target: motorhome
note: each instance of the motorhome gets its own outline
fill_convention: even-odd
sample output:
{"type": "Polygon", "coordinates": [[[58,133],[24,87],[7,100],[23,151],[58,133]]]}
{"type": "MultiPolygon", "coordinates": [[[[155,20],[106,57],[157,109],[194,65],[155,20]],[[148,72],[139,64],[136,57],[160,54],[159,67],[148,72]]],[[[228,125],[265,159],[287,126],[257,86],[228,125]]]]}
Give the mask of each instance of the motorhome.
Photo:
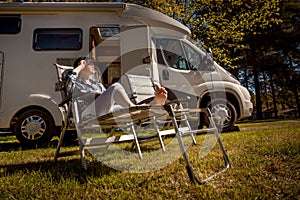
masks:
{"type": "Polygon", "coordinates": [[[191,33],[189,29],[177,21],[163,14],[148,8],[132,4],[120,3],[2,3],[0,5],[0,128],[14,133],[22,144],[31,145],[42,142],[49,142],[58,129],[62,124],[64,110],[58,106],[62,99],[60,93],[55,91],[55,84],[57,80],[57,72],[52,63],[71,66],[77,57],[89,55],[95,59],[103,82],[107,86],[120,79],[123,73],[141,73],[152,77],[153,81],[158,83],[172,91],[181,98],[185,98],[187,106],[193,101],[193,106],[202,107],[210,106],[217,124],[222,125],[225,130],[231,128],[237,120],[250,116],[253,108],[248,91],[227,71],[211,59],[210,54],[197,47],[189,38],[191,33]]]}

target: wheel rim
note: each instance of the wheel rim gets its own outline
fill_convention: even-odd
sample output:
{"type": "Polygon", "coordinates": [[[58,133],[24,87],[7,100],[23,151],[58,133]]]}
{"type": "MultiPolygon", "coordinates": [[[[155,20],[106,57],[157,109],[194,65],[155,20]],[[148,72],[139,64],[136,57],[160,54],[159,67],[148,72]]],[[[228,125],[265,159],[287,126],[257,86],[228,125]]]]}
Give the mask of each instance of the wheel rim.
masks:
{"type": "Polygon", "coordinates": [[[35,115],[27,118],[23,121],[21,126],[21,130],[23,137],[29,140],[36,140],[42,137],[45,132],[46,128],[46,123],[42,117],[35,115]]]}
{"type": "Polygon", "coordinates": [[[231,120],[232,116],[231,115],[231,111],[228,107],[227,105],[223,104],[216,104],[218,105],[214,105],[211,109],[211,112],[213,117],[215,121],[218,126],[225,126],[229,124],[231,120]]]}

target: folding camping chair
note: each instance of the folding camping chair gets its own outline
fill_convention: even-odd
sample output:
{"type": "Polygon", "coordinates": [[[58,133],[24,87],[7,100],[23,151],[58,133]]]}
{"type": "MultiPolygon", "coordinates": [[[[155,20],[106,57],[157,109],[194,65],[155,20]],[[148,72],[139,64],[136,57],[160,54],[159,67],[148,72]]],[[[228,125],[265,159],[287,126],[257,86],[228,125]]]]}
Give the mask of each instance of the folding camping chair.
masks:
{"type": "MultiPolygon", "coordinates": [[[[89,118],[81,119],[78,108],[78,103],[80,103],[80,99],[73,94],[73,98],[68,97],[59,105],[67,104],[68,109],[66,113],[65,122],[62,129],[54,160],[57,160],[62,142],[65,132],[68,128],[71,115],[71,107],[73,114],[77,130],[85,128],[97,129],[110,129],[112,131],[108,138],[99,138],[94,140],[84,139],[78,133],[79,148],[83,167],[87,170],[84,148],[88,145],[104,145],[119,142],[132,141],[137,148],[138,154],[140,159],[143,158],[140,146],[140,140],[146,138],[139,138],[136,128],[136,124],[143,125],[141,124],[149,123],[149,121],[154,122],[156,133],[163,151],[165,150],[163,136],[170,135],[176,135],[180,148],[182,154],[186,163],[186,167],[190,180],[194,183],[202,184],[219,174],[225,171],[230,167],[229,158],[223,145],[209,109],[207,108],[200,109],[200,108],[193,109],[185,108],[177,101],[168,102],[165,106],[157,106],[139,105],[125,109],[123,109],[101,116],[90,116],[89,118]],[[183,139],[184,136],[190,136],[194,144],[196,144],[194,134],[205,133],[207,132],[214,133],[221,149],[224,160],[225,167],[207,178],[200,180],[196,177],[192,168],[183,139]],[[209,128],[193,130],[189,123],[189,116],[193,113],[201,113],[201,112],[207,115],[211,124],[209,128]],[[163,118],[171,121],[173,129],[159,131],[157,124],[162,117],[166,117],[167,112],[167,118],[163,118]],[[125,127],[130,129],[130,134],[118,136],[114,136],[114,130],[119,127],[125,127]]],[[[122,81],[122,84],[128,84],[129,88],[127,91],[135,103],[140,102],[146,102],[153,97],[155,92],[151,78],[145,76],[124,74],[122,81]]],[[[56,64],[54,65],[60,69],[70,69],[56,64]]],[[[60,77],[59,81],[63,81],[60,77]]],[[[65,89],[65,86],[60,88],[65,89]]]]}
{"type": "MultiPolygon", "coordinates": [[[[73,90],[69,87],[76,82],[75,76],[71,76],[69,82],[63,77],[72,69],[72,67],[60,65],[55,62],[55,66],[57,70],[58,79],[58,83],[56,83],[56,91],[61,91],[63,101],[58,105],[63,108],[65,114],[62,126],[60,137],[56,151],[54,160],[57,161],[57,159],[60,155],[60,150],[66,131],[70,129],[74,129],[74,125],[78,125],[77,132],[84,126],[88,129],[109,129],[113,131],[108,138],[88,139],[82,139],[81,134],[77,134],[79,143],[81,159],[83,167],[87,169],[85,158],[84,146],[90,146],[118,142],[133,141],[138,149],[139,157],[142,158],[142,154],[140,149],[139,140],[153,139],[153,137],[137,137],[135,124],[141,124],[149,121],[150,118],[161,116],[166,114],[162,107],[159,109],[155,109],[156,113],[149,112],[149,106],[141,105],[129,108],[129,110],[126,109],[98,117],[99,124],[95,125],[94,118],[81,119],[79,110],[78,109],[80,102],[80,96],[76,96],[76,94],[70,94],[66,91],[69,86],[68,92],[73,90]],[[125,127],[130,129],[131,134],[119,136],[117,137],[113,135],[115,128],[123,128],[125,127]],[[128,111],[130,115],[129,117],[128,111]]],[[[149,82],[149,77],[144,76],[124,75],[128,78],[123,80],[123,84],[126,84],[134,86],[131,90],[131,94],[130,96],[133,102],[141,104],[146,103],[151,100],[155,92],[154,86],[152,82],[149,82]]],[[[163,140],[159,134],[158,137],[161,145],[164,149],[163,140]]]]}

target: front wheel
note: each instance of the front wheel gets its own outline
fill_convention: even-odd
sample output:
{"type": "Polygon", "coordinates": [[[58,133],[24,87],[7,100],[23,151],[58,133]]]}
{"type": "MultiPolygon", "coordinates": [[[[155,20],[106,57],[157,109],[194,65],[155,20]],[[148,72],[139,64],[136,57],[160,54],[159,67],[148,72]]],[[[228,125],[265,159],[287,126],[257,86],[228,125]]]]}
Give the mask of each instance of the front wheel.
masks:
{"type": "Polygon", "coordinates": [[[35,147],[38,145],[48,143],[52,138],[55,132],[55,125],[53,120],[51,116],[46,112],[42,110],[36,109],[32,109],[24,112],[19,116],[13,128],[13,132],[22,145],[28,147],[35,147]]]}
{"type": "Polygon", "coordinates": [[[215,124],[219,130],[221,130],[224,132],[229,131],[234,125],[237,119],[237,114],[236,109],[231,102],[226,99],[216,99],[209,102],[208,101],[207,107],[210,108],[215,124]]]}

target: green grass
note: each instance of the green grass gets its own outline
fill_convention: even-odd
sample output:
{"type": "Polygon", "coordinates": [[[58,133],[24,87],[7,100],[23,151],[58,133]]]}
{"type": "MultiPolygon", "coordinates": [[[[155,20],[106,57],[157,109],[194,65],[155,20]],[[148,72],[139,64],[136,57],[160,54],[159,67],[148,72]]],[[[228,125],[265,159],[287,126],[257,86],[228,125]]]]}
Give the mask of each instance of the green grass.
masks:
{"type": "MultiPolygon", "coordinates": [[[[60,158],[57,163],[53,163],[53,158],[55,151],[55,145],[40,149],[22,150],[18,148],[0,148],[0,195],[0,199],[122,199],[300,199],[299,187],[300,183],[300,121],[282,121],[255,123],[239,124],[241,131],[223,134],[221,136],[231,162],[231,168],[227,171],[203,185],[190,184],[185,167],[185,162],[181,157],[162,169],[145,173],[132,173],[118,171],[108,167],[90,156],[88,156],[88,172],[83,171],[78,155],[60,158]]],[[[207,139],[203,134],[196,137],[198,144],[188,148],[190,159],[198,176],[202,178],[221,168],[222,159],[218,148],[214,148],[211,152],[205,150],[201,144],[202,140],[213,139],[210,135],[207,139]],[[200,160],[199,155],[204,155],[209,154],[200,160]]],[[[152,154],[148,157],[147,151],[159,149],[158,143],[154,141],[149,143],[142,143],[142,149],[145,153],[145,163],[150,160],[152,165],[160,165],[160,161],[167,158],[160,153],[155,160],[152,154]]],[[[130,168],[132,161],[120,156],[119,160],[111,161],[130,168]]],[[[178,150],[171,140],[167,139],[168,147],[166,155],[170,155],[178,150]]],[[[108,148],[112,159],[118,156],[118,149],[108,148]]],[[[2,137],[0,141],[0,147],[9,143],[8,137],[2,137]]],[[[67,151],[77,149],[77,147],[63,147],[61,151],[67,151]]],[[[127,149],[128,144],[121,144],[121,149],[127,149]]],[[[15,139],[11,137],[12,144],[15,144],[15,139]]]]}

